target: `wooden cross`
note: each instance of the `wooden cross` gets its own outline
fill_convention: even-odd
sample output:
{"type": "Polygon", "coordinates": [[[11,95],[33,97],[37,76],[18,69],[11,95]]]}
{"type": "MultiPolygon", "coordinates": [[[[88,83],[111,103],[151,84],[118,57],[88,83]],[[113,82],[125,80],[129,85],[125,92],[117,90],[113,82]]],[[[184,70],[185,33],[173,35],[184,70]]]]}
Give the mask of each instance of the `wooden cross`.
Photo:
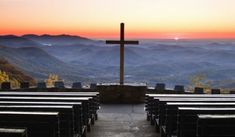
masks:
{"type": "Polygon", "coordinates": [[[124,83],[124,45],[127,44],[139,44],[139,42],[137,41],[125,41],[124,36],[125,36],[124,31],[124,23],[121,23],[120,26],[120,40],[108,40],[107,39],[106,44],[120,44],[120,85],[123,85],[124,83]]]}

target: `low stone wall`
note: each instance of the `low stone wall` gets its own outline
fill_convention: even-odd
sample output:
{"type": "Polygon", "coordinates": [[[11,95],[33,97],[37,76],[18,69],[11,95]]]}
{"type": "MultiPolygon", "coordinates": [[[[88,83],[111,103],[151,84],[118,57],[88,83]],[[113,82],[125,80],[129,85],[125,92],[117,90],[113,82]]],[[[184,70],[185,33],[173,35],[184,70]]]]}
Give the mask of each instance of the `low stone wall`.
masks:
{"type": "Polygon", "coordinates": [[[145,99],[145,95],[147,91],[147,86],[141,86],[123,85],[98,85],[97,88],[97,90],[100,94],[100,102],[103,103],[125,103],[130,104],[135,103],[133,104],[140,103],[144,103],[145,99]]]}

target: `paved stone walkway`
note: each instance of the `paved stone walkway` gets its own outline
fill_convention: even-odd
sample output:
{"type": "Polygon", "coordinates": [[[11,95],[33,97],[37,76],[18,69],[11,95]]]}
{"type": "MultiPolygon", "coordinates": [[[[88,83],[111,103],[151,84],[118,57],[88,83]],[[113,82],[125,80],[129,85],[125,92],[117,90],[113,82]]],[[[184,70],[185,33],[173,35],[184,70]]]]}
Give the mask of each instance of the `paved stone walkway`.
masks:
{"type": "Polygon", "coordinates": [[[144,104],[140,104],[142,105],[101,105],[101,109],[99,110],[98,119],[92,129],[91,133],[88,133],[88,137],[158,137],[159,135],[155,132],[154,127],[150,125],[150,124],[146,119],[146,114],[144,110],[144,104]]]}

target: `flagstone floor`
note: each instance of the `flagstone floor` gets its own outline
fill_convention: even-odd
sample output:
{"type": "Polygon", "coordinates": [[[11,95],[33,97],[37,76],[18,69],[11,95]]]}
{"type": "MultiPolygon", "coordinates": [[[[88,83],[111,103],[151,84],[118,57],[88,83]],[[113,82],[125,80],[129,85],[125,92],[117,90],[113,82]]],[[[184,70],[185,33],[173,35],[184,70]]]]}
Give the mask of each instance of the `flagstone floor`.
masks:
{"type": "Polygon", "coordinates": [[[96,122],[94,126],[92,127],[92,131],[86,136],[90,137],[157,137],[159,136],[155,131],[154,127],[150,125],[150,124],[146,119],[146,114],[144,110],[144,104],[139,104],[141,105],[101,105],[101,109],[100,109],[98,114],[99,118],[96,122]]]}

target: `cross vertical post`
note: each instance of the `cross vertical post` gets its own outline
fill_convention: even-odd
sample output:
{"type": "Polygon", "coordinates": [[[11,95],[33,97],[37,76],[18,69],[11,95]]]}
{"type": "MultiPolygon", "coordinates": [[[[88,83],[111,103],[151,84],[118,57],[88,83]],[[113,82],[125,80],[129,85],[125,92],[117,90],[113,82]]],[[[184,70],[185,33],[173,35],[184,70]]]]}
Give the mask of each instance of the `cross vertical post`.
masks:
{"type": "Polygon", "coordinates": [[[120,44],[120,85],[123,85],[124,83],[124,45],[127,44],[139,44],[139,42],[137,41],[125,41],[124,23],[121,23],[120,26],[120,41],[114,40],[108,40],[107,39],[106,44],[120,44]]]}
{"type": "MultiPolygon", "coordinates": [[[[120,85],[123,85],[124,83],[124,43],[122,42],[120,44],[120,85]]],[[[121,30],[120,28],[120,36],[121,40],[120,41],[124,41],[124,34],[125,36],[124,31],[125,27],[124,29],[124,23],[121,23],[120,26],[121,30]]]]}

